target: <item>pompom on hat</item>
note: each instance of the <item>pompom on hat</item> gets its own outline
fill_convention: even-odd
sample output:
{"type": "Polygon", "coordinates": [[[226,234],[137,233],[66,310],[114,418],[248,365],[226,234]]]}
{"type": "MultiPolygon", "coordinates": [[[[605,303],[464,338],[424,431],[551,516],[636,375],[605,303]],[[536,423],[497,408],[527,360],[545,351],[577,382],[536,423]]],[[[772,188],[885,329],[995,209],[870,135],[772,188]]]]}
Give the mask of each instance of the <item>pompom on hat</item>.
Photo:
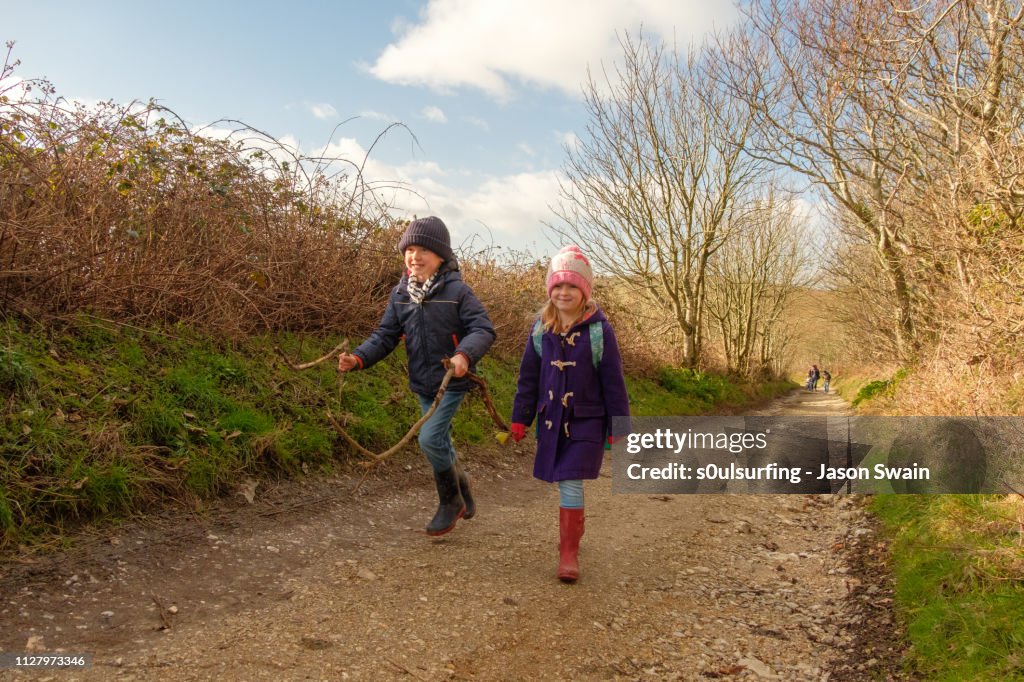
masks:
{"type": "Polygon", "coordinates": [[[593,272],[589,261],[577,245],[571,245],[563,248],[551,259],[546,280],[546,288],[549,297],[556,286],[565,282],[578,288],[582,291],[585,301],[589,301],[592,293],[593,272]]]}
{"type": "Polygon", "coordinates": [[[453,256],[448,229],[442,220],[433,216],[416,219],[409,224],[399,242],[398,247],[399,252],[404,254],[405,250],[410,246],[417,245],[430,250],[446,261],[452,260],[453,256]]]}

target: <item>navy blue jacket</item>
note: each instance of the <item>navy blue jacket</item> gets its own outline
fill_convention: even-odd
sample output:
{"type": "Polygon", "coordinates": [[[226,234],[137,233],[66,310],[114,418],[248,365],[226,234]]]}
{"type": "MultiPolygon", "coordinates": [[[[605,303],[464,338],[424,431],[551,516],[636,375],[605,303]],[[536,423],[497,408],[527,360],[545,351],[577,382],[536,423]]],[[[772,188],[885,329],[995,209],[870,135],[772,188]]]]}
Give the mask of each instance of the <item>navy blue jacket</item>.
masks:
{"type": "MultiPolygon", "coordinates": [[[[445,261],[439,270],[440,274],[420,305],[413,303],[407,290],[407,274],[392,291],[379,327],[354,352],[365,370],[388,355],[404,335],[408,360],[410,389],[414,392],[431,397],[436,393],[446,371],[441,360],[462,351],[468,357],[471,371],[497,338],[494,328],[483,306],[462,278],[455,261],[445,261]]],[[[448,385],[449,391],[466,391],[471,387],[467,378],[453,378],[448,385]]]]}

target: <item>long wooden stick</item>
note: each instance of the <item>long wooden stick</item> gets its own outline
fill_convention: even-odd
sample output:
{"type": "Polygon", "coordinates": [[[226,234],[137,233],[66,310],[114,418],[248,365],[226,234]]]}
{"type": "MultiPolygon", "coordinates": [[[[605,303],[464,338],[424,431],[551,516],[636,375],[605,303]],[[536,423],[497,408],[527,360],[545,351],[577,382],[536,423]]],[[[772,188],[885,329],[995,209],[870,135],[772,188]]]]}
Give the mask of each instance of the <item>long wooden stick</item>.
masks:
{"type": "Polygon", "coordinates": [[[327,410],[327,417],[338,432],[356,451],[378,462],[383,461],[405,446],[432,415],[446,392],[447,386],[454,373],[454,368],[449,366],[443,378],[439,389],[430,407],[397,444],[382,453],[373,453],[362,446],[349,435],[331,413],[327,410]]]}
{"type": "Polygon", "coordinates": [[[498,413],[493,403],[486,383],[482,377],[471,373],[467,373],[466,377],[480,388],[482,395],[482,399],[485,407],[500,431],[508,432],[509,428],[498,413]]]}
{"type": "Polygon", "coordinates": [[[292,369],[296,371],[300,371],[308,369],[336,356],[347,349],[349,341],[346,337],[339,344],[326,354],[316,360],[304,363],[295,363],[291,362],[280,348],[275,345],[274,349],[284,362],[292,369]]]}
{"type": "MultiPolygon", "coordinates": [[[[325,415],[342,438],[359,453],[378,462],[383,461],[404,447],[436,410],[447,389],[448,384],[454,373],[454,369],[446,358],[444,362],[447,369],[437,393],[430,407],[397,444],[382,453],[375,453],[365,448],[349,435],[339,421],[328,408],[325,415]]],[[[346,338],[325,355],[313,361],[302,363],[293,363],[279,347],[275,346],[274,349],[286,365],[295,371],[300,371],[311,368],[336,356],[348,348],[348,339],[346,338]]],[[[493,420],[500,430],[505,431],[509,429],[498,413],[491,398],[486,382],[481,377],[468,372],[465,377],[480,388],[485,407],[493,420]]]]}

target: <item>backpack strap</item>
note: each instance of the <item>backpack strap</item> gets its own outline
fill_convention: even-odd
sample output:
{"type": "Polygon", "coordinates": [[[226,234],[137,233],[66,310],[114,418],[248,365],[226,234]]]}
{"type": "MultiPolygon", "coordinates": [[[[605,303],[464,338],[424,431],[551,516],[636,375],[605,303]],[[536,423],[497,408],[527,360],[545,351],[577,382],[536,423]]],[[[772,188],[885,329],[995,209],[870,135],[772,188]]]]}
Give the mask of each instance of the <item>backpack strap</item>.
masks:
{"type": "Polygon", "coordinates": [[[599,366],[603,357],[604,343],[602,324],[598,321],[590,323],[589,328],[590,342],[593,365],[596,370],[599,366]]]}
{"type": "MultiPolygon", "coordinates": [[[[593,368],[597,369],[602,361],[604,348],[603,328],[600,322],[596,321],[588,324],[593,368]]],[[[542,340],[544,332],[543,326],[539,319],[534,324],[531,331],[531,336],[534,349],[538,357],[542,355],[542,340]]]]}

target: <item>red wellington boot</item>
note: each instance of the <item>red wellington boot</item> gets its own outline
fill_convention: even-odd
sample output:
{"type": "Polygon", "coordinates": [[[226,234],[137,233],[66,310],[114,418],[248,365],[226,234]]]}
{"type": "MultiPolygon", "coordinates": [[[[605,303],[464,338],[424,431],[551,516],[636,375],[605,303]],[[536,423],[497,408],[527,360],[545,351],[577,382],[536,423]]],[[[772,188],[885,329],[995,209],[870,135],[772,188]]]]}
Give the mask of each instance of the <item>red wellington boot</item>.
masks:
{"type": "Polygon", "coordinates": [[[579,544],[584,528],[584,508],[575,509],[560,507],[560,559],[558,571],[558,578],[565,582],[574,582],[579,578],[578,554],[579,544]]]}

